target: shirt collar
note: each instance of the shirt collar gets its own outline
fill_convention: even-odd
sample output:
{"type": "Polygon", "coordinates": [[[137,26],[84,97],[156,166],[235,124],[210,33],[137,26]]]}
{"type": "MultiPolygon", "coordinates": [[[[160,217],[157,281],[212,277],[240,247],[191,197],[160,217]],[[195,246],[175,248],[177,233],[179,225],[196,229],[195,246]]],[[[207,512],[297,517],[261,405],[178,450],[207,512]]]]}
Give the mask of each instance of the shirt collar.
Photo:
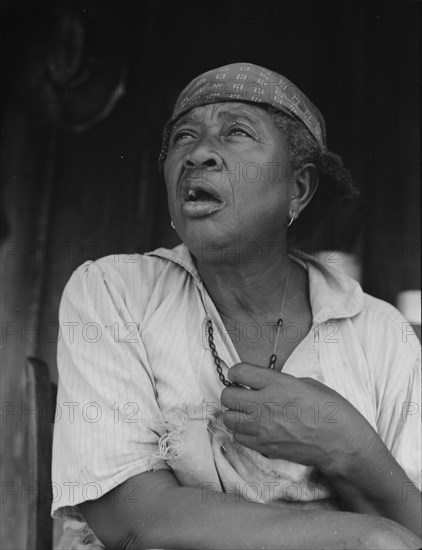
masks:
{"type": "Polygon", "coordinates": [[[194,263],[191,255],[186,245],[183,243],[172,249],[160,248],[153,251],[145,253],[145,255],[152,256],[156,256],[165,259],[169,260],[179,265],[185,269],[189,273],[190,273],[195,280],[196,283],[202,285],[202,281],[194,263]]]}
{"type": "MultiPolygon", "coordinates": [[[[348,318],[355,316],[363,309],[364,295],[361,287],[358,282],[334,267],[318,260],[314,257],[298,250],[292,248],[289,252],[289,257],[307,269],[309,278],[309,290],[313,319],[315,323],[325,322],[331,319],[348,318]]],[[[155,256],[169,260],[179,265],[187,271],[202,289],[203,284],[187,246],[183,243],[172,249],[160,248],[145,254],[149,256],[155,256]]]]}
{"type": "Polygon", "coordinates": [[[345,274],[340,270],[325,262],[321,262],[311,255],[305,253],[298,250],[290,250],[289,255],[292,259],[299,262],[308,270],[309,286],[309,293],[314,322],[319,323],[334,319],[355,317],[363,308],[364,302],[364,294],[360,285],[357,281],[345,274]]]}

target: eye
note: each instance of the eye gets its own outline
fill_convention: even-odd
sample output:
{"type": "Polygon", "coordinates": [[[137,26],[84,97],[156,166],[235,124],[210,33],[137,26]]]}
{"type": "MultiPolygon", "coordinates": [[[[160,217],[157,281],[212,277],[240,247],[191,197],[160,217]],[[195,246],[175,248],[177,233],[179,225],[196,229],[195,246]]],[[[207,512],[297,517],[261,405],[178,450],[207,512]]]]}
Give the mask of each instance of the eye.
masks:
{"type": "Polygon", "coordinates": [[[194,134],[190,131],[184,130],[180,130],[174,134],[171,141],[173,144],[182,140],[189,140],[190,138],[194,138],[194,134]]]}
{"type": "Polygon", "coordinates": [[[228,135],[236,136],[253,137],[251,132],[240,126],[232,126],[228,131],[228,135]]]}

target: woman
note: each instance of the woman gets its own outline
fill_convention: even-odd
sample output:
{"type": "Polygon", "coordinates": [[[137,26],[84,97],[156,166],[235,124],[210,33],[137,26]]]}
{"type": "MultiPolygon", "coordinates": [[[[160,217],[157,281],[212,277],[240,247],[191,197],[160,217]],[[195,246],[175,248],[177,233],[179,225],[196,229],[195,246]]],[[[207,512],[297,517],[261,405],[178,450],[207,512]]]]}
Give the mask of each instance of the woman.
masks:
{"type": "Polygon", "coordinates": [[[313,104],[287,78],[252,64],[238,63],[207,72],[190,83],[180,95],[165,131],[159,163],[166,181],[172,224],[184,243],[172,250],[160,249],[144,255],[109,257],[83,264],[72,276],[63,294],[60,317],[63,333],[58,353],[60,377],[58,403],[64,410],[72,404],[72,415],[56,424],[53,465],[54,498],[53,517],[74,518],[67,525],[81,531],[71,547],[95,547],[93,531],[107,548],[417,548],[420,542],[420,494],[417,488],[420,459],[419,432],[416,411],[420,381],[418,343],[414,336],[402,342],[402,317],[392,306],[364,294],[357,282],[301,253],[286,249],[290,227],[317,203],[325,207],[330,200],[355,192],[339,158],[326,151],[324,120],[313,104]]]}

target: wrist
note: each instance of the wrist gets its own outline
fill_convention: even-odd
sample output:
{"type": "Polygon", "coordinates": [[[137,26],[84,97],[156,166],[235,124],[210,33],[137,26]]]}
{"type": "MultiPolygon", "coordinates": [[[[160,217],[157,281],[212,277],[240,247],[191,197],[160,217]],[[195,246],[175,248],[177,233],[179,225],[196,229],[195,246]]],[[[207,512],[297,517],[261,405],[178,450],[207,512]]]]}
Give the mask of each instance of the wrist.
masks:
{"type": "Polygon", "coordinates": [[[333,481],[337,480],[346,482],[349,480],[356,484],[357,476],[362,475],[362,472],[369,472],[374,468],[379,469],[380,465],[385,465],[390,462],[391,455],[386,447],[376,432],[372,430],[364,435],[349,439],[347,444],[336,453],[332,453],[330,457],[326,462],[321,469],[327,478],[333,481]]]}

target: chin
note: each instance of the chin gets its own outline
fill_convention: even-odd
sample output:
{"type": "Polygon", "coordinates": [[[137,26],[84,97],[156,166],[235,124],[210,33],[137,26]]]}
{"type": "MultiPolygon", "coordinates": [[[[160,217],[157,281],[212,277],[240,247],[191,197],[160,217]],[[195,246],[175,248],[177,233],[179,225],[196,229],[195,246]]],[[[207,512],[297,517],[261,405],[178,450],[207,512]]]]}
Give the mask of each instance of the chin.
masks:
{"type": "Polygon", "coordinates": [[[226,238],[222,239],[222,235],[214,235],[209,231],[204,231],[204,237],[199,230],[192,233],[190,239],[187,235],[183,240],[191,253],[199,262],[210,265],[218,265],[234,263],[238,263],[241,257],[240,251],[242,250],[241,242],[229,240],[226,238]]]}
{"type": "Polygon", "coordinates": [[[192,255],[200,262],[215,263],[219,255],[219,251],[221,251],[221,241],[216,235],[213,239],[211,232],[206,230],[202,231],[196,227],[189,231],[186,231],[182,238],[183,242],[188,248],[192,255]]]}

